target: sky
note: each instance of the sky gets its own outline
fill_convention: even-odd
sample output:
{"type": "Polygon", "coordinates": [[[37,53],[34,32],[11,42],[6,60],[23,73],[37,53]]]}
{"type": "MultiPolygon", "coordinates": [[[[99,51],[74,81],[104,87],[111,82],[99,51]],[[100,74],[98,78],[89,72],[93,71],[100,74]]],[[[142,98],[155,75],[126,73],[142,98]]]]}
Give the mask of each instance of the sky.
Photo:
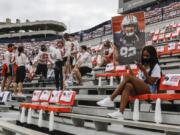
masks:
{"type": "Polygon", "coordinates": [[[15,22],[17,18],[21,20],[21,22],[24,22],[27,18],[31,21],[40,20],[54,20],[62,22],[66,24],[67,28],[67,32],[74,32],[87,29],[92,27],[107,20],[110,20],[112,16],[117,15],[118,4],[118,0],[0,0],[0,22],[5,21],[6,18],[10,18],[13,22],[15,22]]]}

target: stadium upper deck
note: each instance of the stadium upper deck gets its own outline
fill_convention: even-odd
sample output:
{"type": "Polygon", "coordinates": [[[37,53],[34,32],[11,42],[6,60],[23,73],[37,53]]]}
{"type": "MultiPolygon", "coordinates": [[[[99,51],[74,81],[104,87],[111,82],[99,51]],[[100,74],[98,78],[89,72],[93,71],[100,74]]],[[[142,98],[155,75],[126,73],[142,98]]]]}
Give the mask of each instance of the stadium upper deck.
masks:
{"type": "Polygon", "coordinates": [[[49,20],[46,20],[42,21],[29,22],[19,23],[4,23],[0,24],[0,41],[3,42],[9,41],[11,39],[21,39],[36,38],[45,37],[43,38],[49,37],[53,37],[57,38],[61,36],[63,31],[67,30],[66,29],[66,25],[64,23],[56,21],[49,20]]]}

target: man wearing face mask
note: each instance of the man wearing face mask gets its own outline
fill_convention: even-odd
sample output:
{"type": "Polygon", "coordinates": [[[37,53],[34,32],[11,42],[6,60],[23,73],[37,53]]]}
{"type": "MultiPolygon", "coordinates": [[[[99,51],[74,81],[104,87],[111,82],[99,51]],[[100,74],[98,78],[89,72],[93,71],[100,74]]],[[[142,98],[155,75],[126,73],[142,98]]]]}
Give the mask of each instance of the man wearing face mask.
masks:
{"type": "Polygon", "coordinates": [[[138,56],[142,55],[141,54],[141,51],[145,43],[145,34],[139,30],[138,24],[138,20],[137,20],[136,16],[132,15],[128,15],[123,18],[120,28],[121,26],[121,31],[114,34],[114,39],[116,46],[119,51],[120,60],[118,61],[122,64],[126,64],[133,63],[133,62],[135,59],[138,60],[138,56]]]}
{"type": "Polygon", "coordinates": [[[9,87],[12,81],[13,71],[13,65],[12,67],[13,61],[13,50],[14,44],[8,44],[7,50],[3,56],[3,60],[2,73],[3,79],[1,85],[1,91],[4,91],[4,88],[7,80],[6,90],[9,90],[9,87]]]}

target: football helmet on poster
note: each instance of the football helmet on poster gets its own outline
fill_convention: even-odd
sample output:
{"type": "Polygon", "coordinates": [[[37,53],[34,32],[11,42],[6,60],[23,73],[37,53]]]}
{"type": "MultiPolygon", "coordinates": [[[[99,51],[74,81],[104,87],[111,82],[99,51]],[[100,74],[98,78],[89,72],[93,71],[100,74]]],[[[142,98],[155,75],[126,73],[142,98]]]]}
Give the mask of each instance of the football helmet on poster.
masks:
{"type": "Polygon", "coordinates": [[[136,17],[132,15],[128,15],[124,17],[121,24],[121,28],[122,30],[125,34],[125,35],[129,37],[129,36],[133,36],[138,30],[138,21],[136,17]]]}

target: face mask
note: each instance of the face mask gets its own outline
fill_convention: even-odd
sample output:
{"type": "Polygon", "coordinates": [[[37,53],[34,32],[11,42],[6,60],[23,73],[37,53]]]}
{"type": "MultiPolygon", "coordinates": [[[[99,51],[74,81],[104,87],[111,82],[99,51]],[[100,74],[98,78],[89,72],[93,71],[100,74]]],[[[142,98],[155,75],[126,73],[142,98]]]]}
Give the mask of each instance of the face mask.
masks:
{"type": "Polygon", "coordinates": [[[146,64],[145,65],[150,63],[151,62],[151,58],[143,58],[142,60],[142,64],[146,64]]]}

